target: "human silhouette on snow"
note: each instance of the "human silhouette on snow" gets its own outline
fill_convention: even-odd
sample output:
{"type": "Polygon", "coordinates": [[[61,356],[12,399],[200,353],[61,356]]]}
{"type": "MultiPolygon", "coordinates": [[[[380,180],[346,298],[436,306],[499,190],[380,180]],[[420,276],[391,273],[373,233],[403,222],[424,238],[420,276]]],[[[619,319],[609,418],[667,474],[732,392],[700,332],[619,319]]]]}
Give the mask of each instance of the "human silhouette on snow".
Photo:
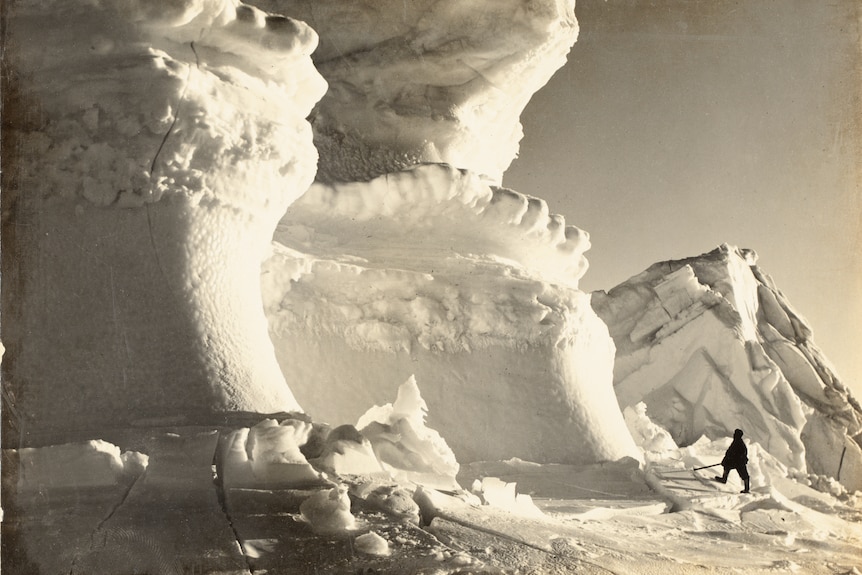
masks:
{"type": "Polygon", "coordinates": [[[742,439],[743,433],[741,429],[734,430],[734,437],[721,463],[724,469],[723,477],[716,476],[715,480],[721,483],[726,483],[731,469],[735,469],[744,483],[744,489],[740,493],[749,493],[750,485],[750,477],[748,473],[746,465],[748,461],[747,454],[747,448],[742,439]]]}

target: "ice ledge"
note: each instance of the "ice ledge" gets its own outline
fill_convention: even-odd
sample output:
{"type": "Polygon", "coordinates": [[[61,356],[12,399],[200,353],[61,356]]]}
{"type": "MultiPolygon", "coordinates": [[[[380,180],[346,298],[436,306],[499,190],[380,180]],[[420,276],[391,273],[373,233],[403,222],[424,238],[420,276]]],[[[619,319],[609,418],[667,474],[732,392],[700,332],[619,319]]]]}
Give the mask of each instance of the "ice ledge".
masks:
{"type": "Polygon", "coordinates": [[[369,267],[387,267],[427,272],[433,270],[445,273],[448,267],[459,267],[458,259],[497,261],[504,270],[507,263],[522,269],[525,275],[575,288],[589,265],[584,254],[590,247],[589,233],[566,224],[564,217],[550,212],[546,201],[507,189],[490,186],[473,173],[444,164],[426,164],[363,182],[329,185],[317,183],[290,207],[278,226],[274,238],[276,243],[319,258],[358,258],[369,267]]]}

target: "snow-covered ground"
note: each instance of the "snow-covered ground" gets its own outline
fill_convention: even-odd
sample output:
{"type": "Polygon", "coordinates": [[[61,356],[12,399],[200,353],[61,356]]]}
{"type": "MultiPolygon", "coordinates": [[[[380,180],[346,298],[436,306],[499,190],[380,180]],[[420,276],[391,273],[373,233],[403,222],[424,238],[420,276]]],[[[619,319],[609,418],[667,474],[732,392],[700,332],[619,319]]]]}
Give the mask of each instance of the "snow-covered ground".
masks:
{"type": "Polygon", "coordinates": [[[264,420],[249,428],[215,431],[185,428],[168,433],[118,437],[117,442],[137,448],[124,451],[104,441],[4,452],[4,464],[17,468],[18,483],[4,486],[8,519],[4,522],[5,568],[14,573],[244,573],[389,573],[393,574],[600,573],[805,573],[838,575],[858,573],[862,551],[862,511],[859,499],[831,482],[787,477],[787,468],[755,444],[749,444],[752,493],[740,494],[741,483],[734,474],[725,486],[712,480],[715,469],[693,470],[720,460],[730,439],[702,440],[682,450],[642,413],[627,413],[627,420],[637,431],[645,464],[628,457],[615,462],[581,465],[539,464],[518,459],[457,465],[443,438],[425,425],[424,403],[412,378],[402,386],[395,404],[373,407],[357,426],[345,425],[333,429],[298,416],[264,420]]]}

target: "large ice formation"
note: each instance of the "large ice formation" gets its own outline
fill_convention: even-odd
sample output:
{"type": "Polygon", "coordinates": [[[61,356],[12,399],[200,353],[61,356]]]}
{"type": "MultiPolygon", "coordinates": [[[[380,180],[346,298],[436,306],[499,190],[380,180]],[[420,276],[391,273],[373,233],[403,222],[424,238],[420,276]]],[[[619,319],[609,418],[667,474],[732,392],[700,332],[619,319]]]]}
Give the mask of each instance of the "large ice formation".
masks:
{"type": "Polygon", "coordinates": [[[593,293],[592,305],[608,326],[617,348],[613,382],[622,409],[645,403],[649,417],[669,431],[679,445],[690,445],[704,435],[711,439],[732,435],[734,428],[744,428],[746,436],[791,468],[837,478],[849,489],[862,491],[862,409],[813,340],[810,326],[757,264],[755,252],[724,245],[713,251],[694,258],[658,263],[606,293],[593,293]]]}
{"type": "Polygon", "coordinates": [[[216,414],[235,411],[278,412],[299,408],[281,374],[268,339],[259,290],[260,265],[279,217],[314,179],[316,155],[306,117],[327,86],[309,58],[318,38],[308,25],[229,0],[187,0],[166,4],[152,0],[109,2],[35,0],[16,2],[6,10],[4,65],[3,316],[3,340],[9,352],[4,366],[4,393],[8,394],[4,443],[45,443],[57,432],[95,432],[108,427],[213,421],[216,414]]]}
{"type": "Polygon", "coordinates": [[[549,211],[545,201],[485,184],[476,174],[433,163],[362,182],[329,185],[317,183],[291,207],[277,228],[272,256],[263,267],[264,302],[279,362],[298,400],[313,418],[332,422],[355,421],[368,404],[384,404],[392,395],[388,382],[416,374],[429,407],[429,423],[443,435],[460,460],[466,461],[514,456],[543,461],[584,461],[611,460],[637,454],[611,389],[613,346],[605,327],[590,308],[589,297],[576,287],[587,266],[582,254],[589,246],[588,236],[549,211]]]}
{"type": "Polygon", "coordinates": [[[612,342],[576,283],[586,268],[587,235],[549,212],[546,202],[493,186],[517,151],[520,113],[529,98],[562,63],[578,32],[571,2],[488,2],[481,11],[452,2],[397,4],[265,3],[318,26],[322,40],[314,62],[331,84],[326,99],[310,113],[322,168],[316,183],[282,220],[261,277],[259,267],[277,220],[311,182],[316,155],[306,117],[326,87],[310,61],[319,37],[306,24],[228,0],[190,0],[165,7],[148,0],[123,3],[19,2],[11,11],[8,37],[18,114],[8,135],[22,155],[13,172],[5,248],[14,251],[15,304],[4,298],[4,337],[13,359],[3,368],[15,408],[7,443],[44,444],[63,432],[172,424],[217,423],[236,412],[273,413],[304,409],[333,425],[354,421],[369,404],[383,404],[392,394],[387,383],[415,373],[425,388],[432,422],[463,459],[517,456],[546,461],[609,460],[636,453],[611,390],[612,342]],[[63,29],[51,43],[35,41],[34,29],[63,29]]]}
{"type": "MultiPolygon", "coordinates": [[[[708,434],[708,456],[715,458],[728,431],[740,425],[758,445],[755,486],[773,492],[734,503],[727,494],[693,522],[698,558],[717,516],[721,543],[741,535],[725,526],[766,509],[769,534],[744,537],[769,559],[787,554],[772,538],[782,509],[810,518],[802,502],[812,500],[820,511],[835,503],[796,483],[792,502],[766,483],[793,474],[842,494],[828,474],[858,489],[860,410],[811,341],[805,322],[753,263],[753,254],[728,248],[689,261],[663,263],[591,302],[578,287],[590,238],[536,199],[499,187],[501,174],[517,151],[520,109],[562,62],[577,33],[572,0],[360,0],[355,2],[256,0],[265,10],[285,11],[311,25],[231,0],[20,0],[3,5],[3,345],[3,569],[12,573],[116,574],[123,573],[404,572],[581,571],[600,564],[682,563],[655,554],[656,531],[643,522],[608,536],[601,518],[643,512],[658,514],[681,498],[646,482],[636,459],[646,452],[651,471],[701,461],[698,444],[681,449],[649,419],[656,419],[682,445],[708,434]],[[537,505],[561,496],[582,510],[576,527],[544,517],[537,505]],[[458,488],[456,457],[474,463],[476,495],[458,488]],[[515,482],[540,496],[533,502],[515,491],[515,482]]],[[[858,545],[831,546],[820,525],[844,527],[817,510],[817,521],[798,532],[817,544],[806,565],[858,557],[858,545]]],[[[663,522],[672,541],[689,531],[674,517],[663,522]]],[[[689,479],[675,485],[702,498],[689,479]]]]}
{"type": "Polygon", "coordinates": [[[313,56],[315,64],[331,87],[312,114],[316,145],[321,154],[318,179],[325,181],[364,181],[423,162],[446,163],[482,175],[497,183],[517,153],[522,133],[519,116],[531,97],[562,65],[578,33],[573,0],[483,0],[475,3],[458,0],[368,0],[346,3],[335,0],[252,0],[255,5],[305,21],[320,35],[320,46],[313,56]]]}

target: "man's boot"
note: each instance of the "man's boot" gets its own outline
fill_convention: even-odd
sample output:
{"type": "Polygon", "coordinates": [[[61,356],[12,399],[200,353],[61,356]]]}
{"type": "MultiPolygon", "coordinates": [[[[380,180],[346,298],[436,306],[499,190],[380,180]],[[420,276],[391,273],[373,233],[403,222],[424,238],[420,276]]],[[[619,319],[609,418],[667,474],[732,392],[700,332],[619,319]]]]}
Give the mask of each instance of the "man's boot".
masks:
{"type": "Polygon", "coordinates": [[[745,478],[744,481],[744,490],[740,492],[742,493],[749,493],[750,491],[750,478],[745,478]]]}

